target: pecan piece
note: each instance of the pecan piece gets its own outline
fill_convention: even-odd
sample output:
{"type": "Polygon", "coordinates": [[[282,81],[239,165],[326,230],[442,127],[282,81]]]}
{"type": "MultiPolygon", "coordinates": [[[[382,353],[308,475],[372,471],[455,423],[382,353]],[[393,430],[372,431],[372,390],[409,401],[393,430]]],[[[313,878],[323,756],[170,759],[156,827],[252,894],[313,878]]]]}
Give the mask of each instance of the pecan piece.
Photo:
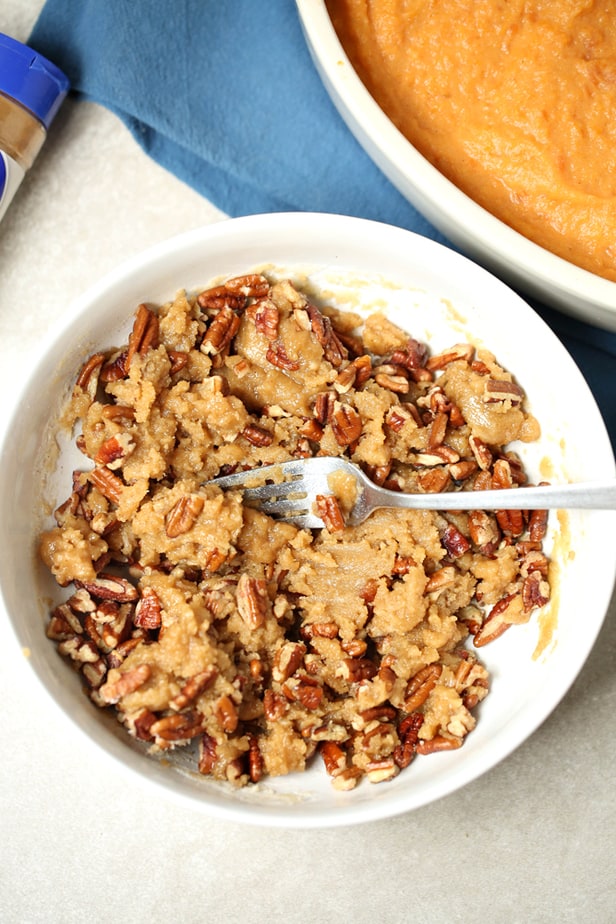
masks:
{"type": "Polygon", "coordinates": [[[272,444],[274,437],[272,433],[268,430],[255,424],[248,423],[241,432],[241,435],[249,442],[253,445],[259,447],[265,447],[272,444]]]}
{"type": "Polygon", "coordinates": [[[188,679],[179,692],[169,703],[170,708],[175,711],[179,711],[183,709],[200,696],[205,690],[215,679],[218,673],[214,667],[210,666],[188,679]]]}
{"type": "Polygon", "coordinates": [[[275,681],[284,682],[292,676],[302,664],[306,650],[303,644],[288,642],[278,649],[274,657],[272,673],[272,677],[275,681]]]}
{"type": "Polygon", "coordinates": [[[81,369],[76,381],[76,385],[81,388],[88,391],[90,397],[94,398],[101,368],[105,358],[104,354],[100,353],[96,353],[89,358],[81,369]]]}
{"type": "Polygon", "coordinates": [[[532,542],[541,542],[545,537],[547,532],[548,516],[548,510],[535,510],[530,513],[529,526],[529,537],[532,542]]]}
{"type": "Polygon", "coordinates": [[[452,524],[448,524],[441,537],[441,543],[452,558],[458,558],[465,554],[470,548],[470,544],[467,538],[452,524]]]}
{"type": "Polygon", "coordinates": [[[121,498],[124,487],[124,482],[107,467],[96,467],[88,475],[89,480],[107,500],[114,504],[118,504],[121,498]]]}
{"type": "Polygon", "coordinates": [[[190,494],[192,495],[182,495],[167,514],[165,520],[165,529],[166,535],[170,538],[176,538],[192,529],[204,506],[204,498],[190,494]]]}
{"type": "Polygon", "coordinates": [[[268,341],[272,342],[277,340],[280,317],[278,309],[271,299],[265,298],[253,305],[250,314],[254,322],[256,330],[265,336],[268,341]]]}
{"type": "Polygon", "coordinates": [[[238,582],[236,592],[236,600],[239,613],[246,624],[253,629],[259,629],[264,623],[267,615],[268,605],[267,586],[265,580],[252,577],[243,572],[238,582]]]}
{"type": "Polygon", "coordinates": [[[209,326],[204,337],[200,348],[203,353],[217,355],[223,353],[235,336],[240,326],[240,318],[231,307],[225,304],[215,316],[209,326]]]}
{"type": "Polygon", "coordinates": [[[140,304],[137,310],[132,330],[129,338],[124,367],[128,372],[133,356],[137,353],[142,355],[146,353],[148,349],[155,347],[157,345],[159,329],[159,324],[157,316],[144,304],[140,304]]]}
{"type": "Polygon", "coordinates": [[[120,433],[110,437],[102,443],[94,459],[95,463],[101,466],[105,466],[110,469],[116,469],[120,467],[124,459],[128,457],[135,449],[135,443],[132,437],[129,433],[120,433]]]}
{"type": "Polygon", "coordinates": [[[224,732],[231,735],[237,728],[239,719],[236,705],[228,695],[223,695],[217,702],[214,710],[217,721],[224,732]]]}
{"type": "Polygon", "coordinates": [[[76,581],[75,585],[86,590],[91,596],[99,600],[114,601],[118,603],[135,602],[138,598],[138,590],[132,583],[125,578],[102,572],[92,581],[76,581]]]}
{"type": "Polygon", "coordinates": [[[266,354],[266,358],[272,365],[285,371],[295,371],[300,368],[300,364],[299,360],[291,359],[288,354],[284,345],[280,340],[275,340],[268,348],[266,354]]]}
{"type": "Polygon", "coordinates": [[[404,710],[411,713],[423,705],[434,688],[440,677],[442,672],[442,666],[439,664],[430,664],[418,671],[410,680],[407,686],[405,693],[404,710]]]}
{"type": "Polygon", "coordinates": [[[423,715],[417,711],[403,718],[398,727],[398,735],[401,742],[394,750],[393,757],[397,765],[401,769],[406,768],[412,761],[415,755],[419,731],[423,723],[424,719],[423,715]]]}
{"type": "Polygon", "coordinates": [[[474,635],[474,646],[481,647],[493,641],[505,632],[512,625],[506,620],[507,610],[512,602],[518,594],[512,593],[505,596],[493,606],[489,614],[481,627],[474,635]]]}
{"type": "Polygon", "coordinates": [[[525,579],[522,586],[522,593],[523,607],[525,612],[530,612],[533,608],[544,606],[550,600],[550,585],[543,577],[539,570],[532,571],[525,579]]]}
{"type": "Polygon", "coordinates": [[[416,754],[425,755],[441,751],[453,750],[461,747],[464,739],[460,738],[446,737],[437,734],[434,738],[427,740],[420,740],[416,746],[416,754]]]}
{"type": "Polygon", "coordinates": [[[340,774],[346,767],[346,753],[338,744],[333,741],[326,741],[321,744],[319,750],[322,758],[328,775],[334,777],[340,774]]]}
{"type": "Polygon", "coordinates": [[[506,402],[511,404],[515,408],[521,404],[524,397],[524,392],[516,383],[508,381],[499,380],[489,377],[485,382],[483,399],[487,403],[506,402]]]}
{"type": "Polygon", "coordinates": [[[133,621],[136,626],[146,629],[156,629],[161,627],[161,620],[162,608],[160,600],[157,594],[152,588],[146,587],[141,591],[141,597],[136,606],[133,621]]]}
{"type": "Polygon", "coordinates": [[[327,530],[331,533],[343,530],[345,526],[345,521],[337,498],[333,495],[316,495],[315,500],[315,510],[318,516],[322,519],[327,530]]]}
{"type": "Polygon", "coordinates": [[[208,775],[213,771],[217,761],[217,744],[215,739],[205,732],[200,738],[199,747],[198,769],[201,774],[208,775]]]}
{"type": "Polygon", "coordinates": [[[165,716],[159,719],[150,726],[150,733],[155,739],[159,739],[163,742],[174,742],[188,740],[202,733],[203,729],[203,717],[195,710],[182,713],[177,713],[165,716]]]}
{"type": "Polygon", "coordinates": [[[430,357],[426,362],[426,368],[432,371],[441,370],[454,361],[463,360],[470,363],[474,355],[475,349],[472,344],[466,343],[454,344],[454,346],[430,357]]]}
{"type": "Polygon", "coordinates": [[[117,679],[109,680],[100,688],[99,693],[104,702],[111,704],[115,704],[123,697],[139,689],[151,677],[151,669],[148,664],[143,664],[121,674],[117,679]]]}
{"type": "Polygon", "coordinates": [[[336,402],[334,408],[331,420],[332,431],[337,443],[343,447],[351,445],[357,441],[361,435],[362,431],[362,420],[358,412],[352,406],[336,402]]]}
{"type": "Polygon", "coordinates": [[[249,775],[251,782],[258,783],[262,778],[264,771],[264,762],[260,751],[258,739],[255,735],[249,735],[249,740],[248,763],[249,775]]]}
{"type": "Polygon", "coordinates": [[[287,701],[284,697],[270,689],[267,689],[264,694],[263,701],[264,713],[267,720],[273,722],[278,721],[284,715],[288,708],[287,701]]]}

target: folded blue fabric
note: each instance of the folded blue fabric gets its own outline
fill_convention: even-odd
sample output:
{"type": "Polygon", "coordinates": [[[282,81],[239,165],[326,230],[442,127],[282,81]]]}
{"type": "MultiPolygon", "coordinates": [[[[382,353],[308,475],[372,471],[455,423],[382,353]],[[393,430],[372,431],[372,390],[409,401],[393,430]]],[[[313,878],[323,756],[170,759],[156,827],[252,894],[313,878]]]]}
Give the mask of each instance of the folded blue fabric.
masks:
{"type": "MultiPolygon", "coordinates": [[[[231,216],[270,211],[330,211],[385,221],[448,243],[395,189],[359,146],[334,108],[316,72],[306,46],[293,0],[139,0],[47,0],[28,43],[66,71],[76,95],[98,102],[118,114],[148,154],[231,216]]],[[[547,308],[534,304],[574,357],[592,388],[616,447],[615,357],[616,336],[547,308]]]]}

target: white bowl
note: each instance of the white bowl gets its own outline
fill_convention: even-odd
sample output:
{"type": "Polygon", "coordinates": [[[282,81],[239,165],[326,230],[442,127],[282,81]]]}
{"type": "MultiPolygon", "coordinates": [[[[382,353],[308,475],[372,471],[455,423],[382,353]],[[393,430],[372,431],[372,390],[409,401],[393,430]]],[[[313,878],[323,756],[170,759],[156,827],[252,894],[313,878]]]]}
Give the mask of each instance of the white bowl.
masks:
{"type": "Polygon", "coordinates": [[[600,277],[555,255],[529,240],[489,213],[461,191],[425,159],[400,132],[377,104],[355,72],[335,32],[323,0],[296,0],[305,36],[316,67],[333,102],[357,140],[402,195],[458,248],[518,289],[557,309],[608,330],[616,330],[616,283],[600,277]]]}
{"type": "Polygon", "coordinates": [[[15,396],[15,411],[2,436],[0,502],[0,581],[5,609],[34,675],[66,716],[106,755],[132,773],[134,786],[146,781],[200,809],[236,821],[295,827],[343,825],[385,817],[415,808],[452,792],[494,766],[530,735],[560,701],[584,663],[599,630],[610,600],[615,570],[614,556],[605,540],[615,529],[615,512],[575,512],[551,519],[550,544],[561,573],[547,623],[539,617],[511,630],[481,653],[493,677],[491,693],[481,706],[478,725],[460,750],[417,759],[392,782],[380,785],[362,784],[349,793],[335,793],[318,760],[307,773],[269,781],[237,791],[145,755],[125,731],[84,696],[78,676],[60,657],[44,633],[50,600],[64,597],[36,559],[35,542],[53,503],[68,495],[72,459],[61,454],[57,477],[46,477],[55,464],[54,423],[82,361],[95,350],[124,342],[135,307],[143,301],[158,303],[171,299],[179,288],[198,289],[220,274],[237,274],[267,263],[285,274],[307,273],[311,282],[357,307],[385,299],[395,320],[437,350],[469,337],[489,347],[526,389],[532,411],[542,423],[543,435],[536,445],[518,447],[532,477],[537,477],[542,460],[550,459],[554,479],[596,479],[615,475],[609,440],[591,393],[569,355],[534,311],[501,282],[460,255],[422,237],[387,225],[339,216],[288,213],[227,220],[172,239],[125,263],[73,303],[15,396]]]}

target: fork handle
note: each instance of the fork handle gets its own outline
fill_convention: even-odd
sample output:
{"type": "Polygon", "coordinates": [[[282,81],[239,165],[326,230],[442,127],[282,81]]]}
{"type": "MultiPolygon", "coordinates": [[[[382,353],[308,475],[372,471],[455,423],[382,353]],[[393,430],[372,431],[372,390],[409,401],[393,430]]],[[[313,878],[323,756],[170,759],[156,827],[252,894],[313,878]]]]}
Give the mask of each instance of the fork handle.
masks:
{"type": "Polygon", "coordinates": [[[432,494],[406,494],[381,488],[375,491],[371,499],[376,506],[438,510],[458,510],[481,509],[489,510],[512,509],[595,509],[616,510],[616,479],[595,483],[580,483],[472,491],[447,492],[432,494]]]}

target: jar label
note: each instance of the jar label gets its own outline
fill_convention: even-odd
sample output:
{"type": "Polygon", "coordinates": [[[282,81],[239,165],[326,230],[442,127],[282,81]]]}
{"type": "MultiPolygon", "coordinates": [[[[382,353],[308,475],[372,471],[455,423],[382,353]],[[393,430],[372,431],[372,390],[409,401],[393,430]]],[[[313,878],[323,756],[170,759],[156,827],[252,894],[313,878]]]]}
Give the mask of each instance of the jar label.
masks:
{"type": "Polygon", "coordinates": [[[0,150],[0,220],[1,220],[9,205],[22,180],[26,171],[9,156],[0,150]]]}

